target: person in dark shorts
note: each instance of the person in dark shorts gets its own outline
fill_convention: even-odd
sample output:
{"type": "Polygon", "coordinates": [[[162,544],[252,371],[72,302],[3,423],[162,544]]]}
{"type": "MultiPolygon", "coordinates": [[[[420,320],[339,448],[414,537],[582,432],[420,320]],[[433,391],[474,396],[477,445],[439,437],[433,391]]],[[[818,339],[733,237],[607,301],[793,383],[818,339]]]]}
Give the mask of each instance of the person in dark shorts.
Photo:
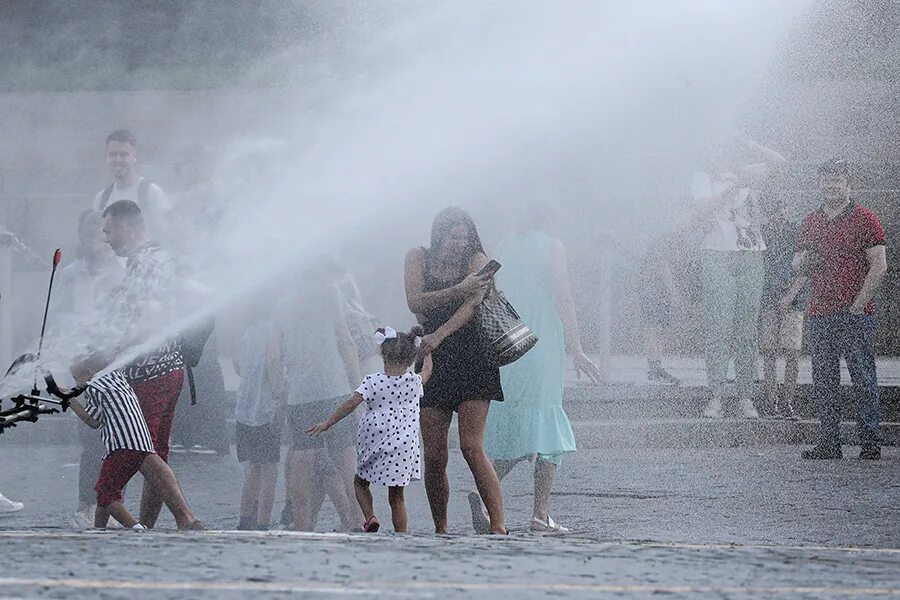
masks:
{"type": "Polygon", "coordinates": [[[336,282],[334,261],[323,257],[301,273],[296,286],[286,294],[276,308],[275,323],[270,350],[270,372],[284,378],[287,417],[292,441],[285,463],[285,474],[293,520],[290,528],[308,532],[315,529],[318,514],[316,496],[318,475],[322,473],[322,486],[337,509],[343,530],[356,529],[361,521],[361,513],[354,500],[353,481],[356,465],[356,421],[351,419],[328,435],[312,440],[306,433],[311,426],[326,419],[352,392],[361,380],[358,353],[348,328],[336,282]]]}
{"type": "Polygon", "coordinates": [[[252,312],[251,320],[244,332],[234,362],[235,371],[241,378],[235,407],[237,459],[245,465],[238,530],[268,530],[270,526],[280,457],[280,421],[268,370],[267,359],[272,327],[271,319],[263,310],[252,312]]]}
{"type": "Polygon", "coordinates": [[[492,283],[493,273],[478,274],[489,263],[474,223],[467,213],[457,207],[448,207],[436,216],[432,227],[430,248],[413,248],[406,256],[405,283],[408,306],[422,324],[426,333],[421,345],[424,353],[433,353],[434,371],[425,388],[421,406],[421,424],[424,446],[425,484],[436,532],[442,534],[447,533],[447,510],[449,498],[449,483],[446,470],[449,457],[448,434],[454,411],[458,413],[460,448],[474,476],[478,490],[489,514],[491,533],[506,534],[500,483],[493,466],[484,449],[484,431],[490,402],[504,400],[499,368],[491,365],[480,349],[476,326],[472,319],[475,309],[492,283]]]}

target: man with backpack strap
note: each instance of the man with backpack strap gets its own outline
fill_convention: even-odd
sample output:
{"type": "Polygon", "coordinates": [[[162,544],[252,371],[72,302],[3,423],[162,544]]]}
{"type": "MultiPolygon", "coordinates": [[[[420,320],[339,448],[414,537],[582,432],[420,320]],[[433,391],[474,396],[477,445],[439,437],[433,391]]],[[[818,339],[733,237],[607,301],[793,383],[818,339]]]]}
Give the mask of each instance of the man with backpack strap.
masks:
{"type": "Polygon", "coordinates": [[[152,239],[156,239],[165,231],[164,220],[171,207],[169,200],[163,190],[157,185],[139,174],[137,170],[138,158],[136,138],[129,130],[119,129],[109,134],[106,139],[106,162],[114,181],[95,195],[93,209],[102,214],[109,205],[121,200],[130,200],[139,206],[144,217],[148,232],[152,239]]]}

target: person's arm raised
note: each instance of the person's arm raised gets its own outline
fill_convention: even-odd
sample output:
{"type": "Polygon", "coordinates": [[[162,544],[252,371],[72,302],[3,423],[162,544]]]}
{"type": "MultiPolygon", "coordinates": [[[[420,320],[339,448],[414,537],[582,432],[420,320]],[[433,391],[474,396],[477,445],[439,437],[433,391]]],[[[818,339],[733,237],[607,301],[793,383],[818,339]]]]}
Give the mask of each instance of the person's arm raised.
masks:
{"type": "Polygon", "coordinates": [[[420,248],[414,248],[407,253],[405,264],[405,288],[408,307],[416,316],[443,306],[471,294],[489,281],[491,276],[480,276],[473,273],[469,275],[460,283],[441,290],[425,292],[425,251],[420,248]]]}
{"type": "Polygon", "coordinates": [[[100,421],[90,415],[84,407],[75,399],[69,399],[69,406],[72,410],[85,424],[94,429],[98,429],[102,425],[100,421]]]}
{"type": "MultiPolygon", "coordinates": [[[[464,302],[450,318],[433,333],[422,337],[422,349],[426,354],[430,353],[440,345],[444,340],[467,324],[473,317],[477,306],[481,303],[489,286],[493,274],[482,276],[476,276],[480,281],[472,292],[468,293],[464,302]]],[[[470,271],[477,274],[489,261],[484,254],[479,253],[470,260],[470,271]]],[[[469,274],[466,280],[474,276],[469,274]]]]}
{"type": "Polygon", "coordinates": [[[786,158],[778,152],[751,140],[744,138],[744,142],[749,150],[759,156],[763,162],[744,166],[739,169],[740,181],[740,185],[746,187],[757,187],[763,184],[772,176],[775,169],[787,163],[786,158]]]}

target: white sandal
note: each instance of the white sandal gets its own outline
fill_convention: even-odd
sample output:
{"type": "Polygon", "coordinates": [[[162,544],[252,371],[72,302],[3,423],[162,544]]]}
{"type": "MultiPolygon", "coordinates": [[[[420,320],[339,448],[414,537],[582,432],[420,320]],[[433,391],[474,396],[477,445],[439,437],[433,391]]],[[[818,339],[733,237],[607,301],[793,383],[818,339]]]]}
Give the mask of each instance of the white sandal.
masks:
{"type": "Polygon", "coordinates": [[[557,523],[548,515],[546,521],[543,521],[536,517],[533,517],[531,525],[531,531],[534,532],[560,534],[565,534],[571,531],[567,528],[562,526],[557,523]]]}

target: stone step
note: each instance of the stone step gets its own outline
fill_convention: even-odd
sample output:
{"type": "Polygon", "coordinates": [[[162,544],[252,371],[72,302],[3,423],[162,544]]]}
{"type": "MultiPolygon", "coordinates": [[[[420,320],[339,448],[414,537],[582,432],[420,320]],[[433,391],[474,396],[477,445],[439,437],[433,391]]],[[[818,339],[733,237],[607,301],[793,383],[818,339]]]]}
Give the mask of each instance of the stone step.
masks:
{"type": "MultiPolygon", "coordinates": [[[[584,449],[634,447],[641,448],[707,448],[746,447],[787,444],[792,445],[814,444],[817,438],[818,422],[814,420],[789,421],[785,420],[771,420],[721,419],[715,420],[695,419],[635,419],[580,421],[572,422],[578,446],[584,449]]],[[[900,422],[885,422],[880,425],[884,446],[900,446],[900,422]]],[[[856,422],[844,421],[841,425],[842,443],[846,445],[858,445],[856,422]]]]}
{"type": "MultiPolygon", "coordinates": [[[[668,386],[649,384],[612,382],[614,383],[569,385],[565,390],[564,407],[571,420],[602,420],[628,418],[690,418],[700,416],[703,408],[709,399],[708,389],[700,386],[668,386]]],[[[879,386],[883,419],[887,421],[900,421],[900,386],[879,386]]],[[[802,418],[815,419],[815,412],[812,400],[813,389],[811,384],[800,384],[794,402],[795,412],[802,418]]],[[[857,396],[852,385],[841,385],[843,419],[852,420],[856,418],[857,396]]],[[[758,409],[763,412],[765,405],[759,392],[755,400],[758,409]]],[[[726,400],[724,404],[726,412],[734,407],[726,400]]],[[[725,393],[731,393],[730,386],[725,393]]],[[[512,397],[506,401],[515,401],[512,397]]]]}

